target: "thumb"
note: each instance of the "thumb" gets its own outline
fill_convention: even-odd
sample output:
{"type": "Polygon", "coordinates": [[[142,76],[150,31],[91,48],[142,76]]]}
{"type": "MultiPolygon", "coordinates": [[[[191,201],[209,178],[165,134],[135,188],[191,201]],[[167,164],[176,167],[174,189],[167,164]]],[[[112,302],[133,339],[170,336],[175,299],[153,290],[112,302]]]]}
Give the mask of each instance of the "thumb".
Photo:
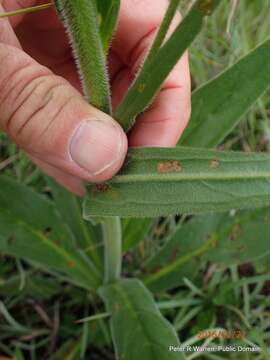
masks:
{"type": "Polygon", "coordinates": [[[78,91],[62,78],[53,74],[50,70],[40,65],[21,50],[5,44],[0,44],[0,126],[10,137],[32,157],[48,164],[50,168],[54,168],[80,179],[98,182],[106,180],[114,175],[122,166],[127,150],[127,138],[119,124],[106,114],[91,106],[84,100],[78,91]]]}

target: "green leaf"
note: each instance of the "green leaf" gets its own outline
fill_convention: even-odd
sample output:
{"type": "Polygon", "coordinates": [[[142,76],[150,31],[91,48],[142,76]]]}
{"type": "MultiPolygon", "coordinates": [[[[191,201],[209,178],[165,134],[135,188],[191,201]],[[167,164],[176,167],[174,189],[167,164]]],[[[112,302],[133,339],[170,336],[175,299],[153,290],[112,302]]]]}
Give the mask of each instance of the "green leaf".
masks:
{"type": "Polygon", "coordinates": [[[176,332],[167,320],[163,318],[156,305],[150,292],[144,286],[141,282],[135,279],[124,279],[113,284],[100,288],[99,292],[106,305],[107,310],[111,315],[110,325],[117,359],[130,360],[138,360],[136,359],[146,360],[157,359],[162,360],[185,359],[184,355],[179,352],[174,352],[169,350],[169,346],[179,346],[179,342],[176,332]]]}
{"type": "Polygon", "coordinates": [[[133,248],[141,241],[144,240],[148,233],[153,223],[153,220],[148,218],[135,218],[133,219],[124,219],[122,220],[123,232],[123,251],[124,253],[133,248]]]}
{"type": "MultiPolygon", "coordinates": [[[[18,348],[20,347],[16,347],[16,349],[14,355],[14,360],[25,360],[25,358],[22,351],[18,348]]],[[[6,359],[8,358],[4,358],[2,359],[6,359]]]]}
{"type": "Polygon", "coordinates": [[[182,283],[182,278],[191,270],[196,273],[202,263],[211,262],[220,264],[227,267],[236,264],[258,261],[270,255],[269,241],[270,233],[270,208],[251,211],[242,211],[233,215],[227,214],[214,214],[202,216],[196,216],[186,223],[179,227],[177,231],[169,237],[162,248],[151,258],[144,264],[144,270],[151,274],[144,278],[146,285],[153,291],[163,291],[177,286],[182,283]],[[212,245],[202,252],[199,257],[191,255],[197,253],[209,242],[209,238],[212,245]]]}
{"type": "Polygon", "coordinates": [[[47,178],[48,184],[52,192],[54,202],[61,216],[64,221],[69,227],[74,235],[77,246],[86,251],[99,269],[102,267],[102,261],[101,254],[98,252],[97,243],[100,240],[94,226],[89,222],[84,221],[82,217],[82,207],[80,198],[79,198],[59,185],[53,180],[51,178],[47,178]]]}
{"type": "MultiPolygon", "coordinates": [[[[168,8],[161,24],[158,32],[150,50],[146,61],[149,62],[151,58],[155,55],[162,45],[168,32],[170,26],[179,6],[180,0],[170,0],[169,3],[168,8]]],[[[145,61],[144,66],[147,65],[145,61]]]]}
{"type": "Polygon", "coordinates": [[[89,194],[84,203],[84,215],[86,219],[92,216],[151,217],[181,213],[199,213],[215,211],[225,211],[233,208],[237,209],[270,206],[270,189],[269,185],[270,171],[270,158],[268,154],[258,153],[222,152],[202,149],[180,148],[165,148],[131,149],[128,154],[126,164],[119,174],[110,181],[102,186],[88,185],[89,194]]]}
{"type": "Polygon", "coordinates": [[[187,146],[206,147],[213,147],[219,144],[237,124],[241,117],[270,86],[270,38],[217,77],[201,87],[193,93],[192,100],[192,115],[188,126],[182,136],[179,144],[187,146]]]}
{"type": "Polygon", "coordinates": [[[222,0],[197,0],[188,14],[174,32],[171,36],[149,61],[146,59],[144,66],[123,100],[115,112],[114,116],[126,131],[131,128],[135,120],[136,116],[143,112],[152,102],[159,90],[162,84],[185,51],[202,29],[204,18],[212,12],[222,0]]]}
{"type": "Polygon", "coordinates": [[[84,93],[90,103],[99,109],[109,114],[111,113],[110,88],[106,68],[106,59],[100,35],[98,20],[98,14],[95,1],[93,0],[54,0],[57,9],[60,17],[64,24],[70,40],[82,82],[84,93]]]}
{"type": "Polygon", "coordinates": [[[80,356],[81,346],[81,339],[72,339],[67,341],[61,345],[59,349],[51,356],[51,360],[59,360],[57,359],[66,360],[78,360],[82,357],[80,356]]]}
{"type": "Polygon", "coordinates": [[[265,257],[269,257],[270,253],[269,242],[268,240],[270,235],[270,208],[265,209],[259,209],[252,211],[242,211],[233,216],[226,215],[221,218],[221,221],[216,230],[215,247],[208,253],[204,257],[206,261],[210,261],[227,265],[237,264],[256,261],[265,257]]]}
{"type": "Polygon", "coordinates": [[[197,275],[199,269],[200,263],[198,260],[202,258],[204,254],[208,253],[215,245],[215,238],[211,236],[207,241],[201,241],[201,244],[189,251],[185,251],[185,246],[179,246],[173,251],[172,255],[167,264],[162,267],[162,261],[160,261],[160,264],[156,269],[155,266],[150,274],[143,278],[144,284],[152,291],[157,292],[167,290],[173,288],[182,284],[184,276],[190,278],[193,276],[197,275]],[[179,257],[179,253],[181,254],[179,257]]]}
{"type": "Polygon", "coordinates": [[[202,264],[202,257],[206,254],[216,245],[215,238],[211,237],[220,223],[220,219],[225,214],[212,214],[214,215],[198,216],[194,217],[189,221],[183,224],[179,225],[175,232],[167,236],[165,243],[156,253],[145,262],[144,267],[144,271],[147,275],[143,279],[148,288],[154,291],[164,291],[178,286],[182,284],[184,278],[192,278],[196,276],[202,264]]]}
{"type": "Polygon", "coordinates": [[[66,276],[68,280],[78,285],[88,289],[97,287],[100,283],[100,275],[92,262],[76,248],[73,235],[63,221],[52,203],[26,187],[4,176],[0,176],[0,251],[5,254],[18,257],[27,261],[34,262],[45,270],[52,271],[56,271],[66,276]]]}
{"type": "Polygon", "coordinates": [[[120,0],[96,0],[97,2],[97,6],[100,16],[101,16],[100,21],[100,32],[103,45],[106,54],[108,51],[113,34],[117,23],[118,15],[120,7],[120,0]]]}

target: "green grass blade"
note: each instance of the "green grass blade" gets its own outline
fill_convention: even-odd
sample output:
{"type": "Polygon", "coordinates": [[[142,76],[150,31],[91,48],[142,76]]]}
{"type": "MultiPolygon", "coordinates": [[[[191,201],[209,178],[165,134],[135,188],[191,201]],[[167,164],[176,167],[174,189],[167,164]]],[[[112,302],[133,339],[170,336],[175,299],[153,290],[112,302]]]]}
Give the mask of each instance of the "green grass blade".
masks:
{"type": "Polygon", "coordinates": [[[144,286],[141,282],[135,279],[124,279],[112,284],[101,288],[99,292],[106,305],[107,310],[111,315],[110,325],[117,359],[135,360],[139,359],[144,360],[164,360],[170,359],[185,360],[184,353],[170,351],[168,346],[179,346],[179,342],[176,332],[167,320],[163,318],[156,305],[150,292],[144,286]]]}
{"type": "Polygon", "coordinates": [[[136,116],[143,112],[152,102],[160,87],[182,55],[198,34],[202,28],[204,17],[210,13],[222,0],[197,0],[189,13],[167,41],[150,61],[146,61],[141,71],[125,97],[115,112],[114,116],[127,132],[131,128],[135,120],[136,116]]]}
{"type": "Polygon", "coordinates": [[[192,116],[188,126],[182,136],[179,144],[186,146],[207,147],[214,147],[220,143],[239,121],[241,117],[270,86],[270,38],[230,68],[211,81],[194,92],[192,98],[192,116]]]}
{"type": "Polygon", "coordinates": [[[100,22],[100,33],[105,53],[107,53],[110,45],[111,40],[113,36],[116,26],[119,12],[120,8],[120,0],[97,0],[97,6],[99,13],[101,17],[100,22]]]}
{"type": "Polygon", "coordinates": [[[130,150],[124,167],[119,174],[102,187],[89,184],[89,192],[84,204],[84,214],[85,218],[92,216],[152,217],[181,213],[199,213],[234,209],[263,207],[270,205],[270,158],[268,154],[258,153],[224,152],[209,150],[178,147],[180,148],[164,148],[134,149],[130,150]]]}
{"type": "Polygon", "coordinates": [[[55,4],[61,18],[66,28],[73,49],[79,72],[81,77],[84,93],[88,100],[92,105],[109,114],[111,113],[111,106],[109,81],[106,69],[106,59],[100,35],[98,20],[98,15],[95,0],[55,0],[55,4]]]}
{"type": "Polygon", "coordinates": [[[1,176],[0,181],[1,192],[0,195],[0,251],[5,254],[13,256],[35,263],[46,271],[56,271],[65,276],[72,282],[87,289],[95,288],[101,283],[101,276],[92,262],[88,259],[76,248],[74,238],[71,232],[57,212],[53,204],[28,188],[8,178],[1,176]]]}
{"type": "Polygon", "coordinates": [[[13,11],[0,13],[0,19],[3,18],[15,16],[24,15],[41,11],[49,9],[54,5],[52,3],[48,3],[46,4],[37,5],[30,7],[28,7],[20,9],[13,11]]]}

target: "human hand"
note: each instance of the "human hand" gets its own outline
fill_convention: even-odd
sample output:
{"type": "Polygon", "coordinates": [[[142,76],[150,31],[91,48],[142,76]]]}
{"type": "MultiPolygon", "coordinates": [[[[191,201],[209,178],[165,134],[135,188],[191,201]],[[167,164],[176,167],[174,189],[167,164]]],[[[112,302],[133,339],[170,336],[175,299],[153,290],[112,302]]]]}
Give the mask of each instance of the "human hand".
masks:
{"type": "MultiPolygon", "coordinates": [[[[187,53],[182,57],[164,84],[154,103],[139,119],[127,138],[120,126],[112,118],[86,103],[81,94],[80,83],[65,32],[53,8],[52,9],[26,16],[0,20],[0,126],[30,157],[38,166],[68,189],[80,195],[84,193],[83,181],[98,182],[111,178],[121,167],[124,161],[128,146],[175,146],[186,125],[190,115],[190,79],[187,53]]],[[[168,4],[167,0],[122,0],[118,29],[113,42],[109,58],[109,71],[111,82],[113,108],[117,106],[133,80],[153,40],[164,15],[168,4]]],[[[47,2],[36,0],[2,0],[0,10],[11,11],[24,7],[41,4],[47,2]]],[[[173,28],[180,21],[179,17],[174,20],[173,28]]]]}

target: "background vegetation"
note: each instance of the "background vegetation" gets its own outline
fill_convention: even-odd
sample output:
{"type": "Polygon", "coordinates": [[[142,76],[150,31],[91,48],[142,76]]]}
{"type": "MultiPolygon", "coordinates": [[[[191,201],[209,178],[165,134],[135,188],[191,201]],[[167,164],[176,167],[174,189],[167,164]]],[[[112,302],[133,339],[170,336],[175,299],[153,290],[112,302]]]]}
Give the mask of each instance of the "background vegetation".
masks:
{"type": "MultiPolygon", "coordinates": [[[[92,299],[85,291],[64,282],[62,278],[52,277],[19,260],[0,254],[0,354],[18,359],[99,359],[114,359],[109,334],[105,325],[106,319],[80,324],[76,323],[77,320],[98,312],[104,312],[103,306],[92,299]]],[[[189,358],[214,359],[270,359],[270,322],[269,318],[270,304],[270,277],[269,258],[259,261],[228,267],[208,261],[200,264],[198,271],[194,274],[190,265],[194,259],[190,258],[189,266],[182,268],[183,284],[173,291],[160,293],[157,298],[161,310],[173,324],[185,344],[192,344],[198,331],[209,329],[241,330],[246,337],[240,342],[248,344],[255,342],[263,348],[262,354],[211,354],[199,355],[198,353],[190,354],[189,358]]],[[[232,11],[232,3],[224,2],[214,15],[208,20],[208,24],[193,45],[190,51],[191,69],[194,89],[226,68],[270,35],[270,16],[268,0],[240,0],[236,9],[232,11]]],[[[239,125],[223,144],[222,149],[253,151],[268,151],[270,144],[270,93],[269,90],[245,116],[239,125]]],[[[50,197],[50,190],[42,174],[7,138],[4,134],[0,134],[0,171],[50,197]]],[[[124,272],[128,274],[139,269],[164,241],[166,233],[175,226],[178,219],[170,217],[156,222],[139,245],[125,255],[124,272]]],[[[184,13],[189,1],[182,1],[182,10],[184,13]]],[[[128,242],[127,232],[123,241],[128,242]]],[[[218,344],[222,340],[212,340],[218,344]]],[[[256,233],[253,239],[256,243],[256,233]]]]}

